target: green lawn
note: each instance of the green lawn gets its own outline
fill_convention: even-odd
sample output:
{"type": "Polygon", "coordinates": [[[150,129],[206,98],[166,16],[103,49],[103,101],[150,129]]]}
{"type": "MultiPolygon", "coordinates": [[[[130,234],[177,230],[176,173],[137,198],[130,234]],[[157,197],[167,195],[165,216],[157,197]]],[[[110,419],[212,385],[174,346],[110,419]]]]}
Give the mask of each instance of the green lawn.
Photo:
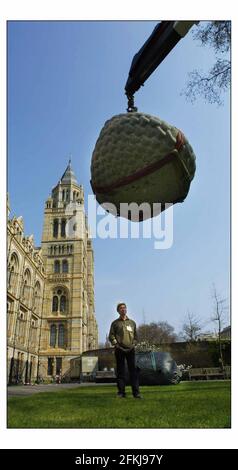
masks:
{"type": "Polygon", "coordinates": [[[8,400],[8,428],[15,428],[230,428],[230,381],[208,381],[193,382],[183,382],[178,385],[158,386],[142,386],[141,390],[144,400],[135,400],[131,395],[130,387],[127,387],[128,398],[124,399],[116,398],[116,385],[88,387],[82,387],[55,392],[41,393],[26,397],[13,397],[8,400]]]}

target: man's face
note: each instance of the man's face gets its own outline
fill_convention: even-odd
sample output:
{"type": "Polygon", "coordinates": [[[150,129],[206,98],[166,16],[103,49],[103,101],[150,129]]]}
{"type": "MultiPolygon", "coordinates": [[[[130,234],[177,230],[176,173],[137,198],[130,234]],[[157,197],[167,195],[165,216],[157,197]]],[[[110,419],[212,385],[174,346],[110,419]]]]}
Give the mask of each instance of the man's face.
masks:
{"type": "Polygon", "coordinates": [[[120,305],[119,309],[119,313],[121,317],[125,317],[127,312],[127,308],[125,304],[121,304],[123,305],[120,305]]]}

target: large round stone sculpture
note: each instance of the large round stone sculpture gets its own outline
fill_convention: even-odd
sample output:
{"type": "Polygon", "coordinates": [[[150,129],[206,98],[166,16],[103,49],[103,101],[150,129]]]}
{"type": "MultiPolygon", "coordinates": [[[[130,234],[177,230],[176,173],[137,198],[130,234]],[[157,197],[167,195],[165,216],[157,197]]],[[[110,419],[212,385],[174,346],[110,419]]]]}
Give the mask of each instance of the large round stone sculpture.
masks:
{"type": "Polygon", "coordinates": [[[165,209],[165,204],[183,202],[188,193],[190,185],[195,173],[195,157],[192,147],[180,130],[156,117],[147,114],[136,112],[116,115],[106,122],[100,133],[93,152],[91,166],[91,186],[98,202],[114,215],[125,217],[133,221],[142,221],[159,213],[165,209]],[[128,210],[128,204],[136,203],[139,207],[139,211],[128,210]]]}
{"type": "MultiPolygon", "coordinates": [[[[136,351],[135,362],[136,360],[136,365],[139,375],[139,381],[140,385],[160,385],[177,384],[181,381],[182,375],[181,371],[179,369],[177,364],[173,358],[170,353],[166,352],[158,351],[136,351]]],[[[127,379],[127,383],[129,384],[129,375],[127,367],[126,369],[127,373],[126,375],[127,379]]]]}

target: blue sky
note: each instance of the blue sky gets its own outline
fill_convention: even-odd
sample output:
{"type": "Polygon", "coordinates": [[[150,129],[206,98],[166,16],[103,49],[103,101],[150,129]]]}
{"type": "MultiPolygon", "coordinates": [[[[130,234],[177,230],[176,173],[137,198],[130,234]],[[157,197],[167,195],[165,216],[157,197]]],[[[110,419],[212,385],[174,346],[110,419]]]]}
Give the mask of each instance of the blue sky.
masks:
{"type": "MultiPolygon", "coordinates": [[[[212,49],[200,47],[190,32],[174,49],[134,97],[139,110],[159,117],[181,129],[189,140],[197,157],[197,170],[188,196],[184,203],[174,206],[174,244],[169,250],[154,250],[153,240],[135,240],[94,240],[95,267],[95,296],[96,314],[99,326],[100,340],[104,341],[112,320],[116,317],[115,306],[119,300],[125,300],[129,308],[129,313],[137,322],[166,321],[180,331],[188,310],[202,319],[207,331],[215,328],[209,321],[212,313],[211,291],[213,282],[223,297],[229,297],[230,181],[230,94],[224,95],[224,106],[209,105],[199,98],[192,106],[180,94],[186,83],[187,73],[195,68],[207,70],[215,60],[212,49]]],[[[79,183],[84,186],[85,196],[91,194],[90,179],[90,161],[95,142],[105,121],[114,115],[126,111],[127,106],[124,89],[132,58],[149,36],[157,22],[132,21],[124,22],[50,22],[37,21],[33,22],[9,22],[8,27],[8,187],[10,195],[11,215],[23,215],[26,235],[34,234],[36,245],[40,245],[43,222],[44,202],[66,168],[71,153],[72,164],[79,183]]]]}

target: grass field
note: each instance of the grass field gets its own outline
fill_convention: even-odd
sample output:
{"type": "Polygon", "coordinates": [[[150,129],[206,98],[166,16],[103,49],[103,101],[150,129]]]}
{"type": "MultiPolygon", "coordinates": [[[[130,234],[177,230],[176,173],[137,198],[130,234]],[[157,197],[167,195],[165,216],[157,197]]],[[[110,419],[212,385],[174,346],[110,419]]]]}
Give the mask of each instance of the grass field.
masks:
{"type": "Polygon", "coordinates": [[[127,399],[116,398],[116,385],[98,386],[92,387],[88,386],[48,393],[41,392],[32,396],[12,398],[8,399],[8,428],[151,428],[230,428],[230,381],[205,381],[183,382],[178,385],[158,386],[141,386],[141,390],[144,400],[135,400],[131,395],[130,387],[127,387],[127,399]]]}

